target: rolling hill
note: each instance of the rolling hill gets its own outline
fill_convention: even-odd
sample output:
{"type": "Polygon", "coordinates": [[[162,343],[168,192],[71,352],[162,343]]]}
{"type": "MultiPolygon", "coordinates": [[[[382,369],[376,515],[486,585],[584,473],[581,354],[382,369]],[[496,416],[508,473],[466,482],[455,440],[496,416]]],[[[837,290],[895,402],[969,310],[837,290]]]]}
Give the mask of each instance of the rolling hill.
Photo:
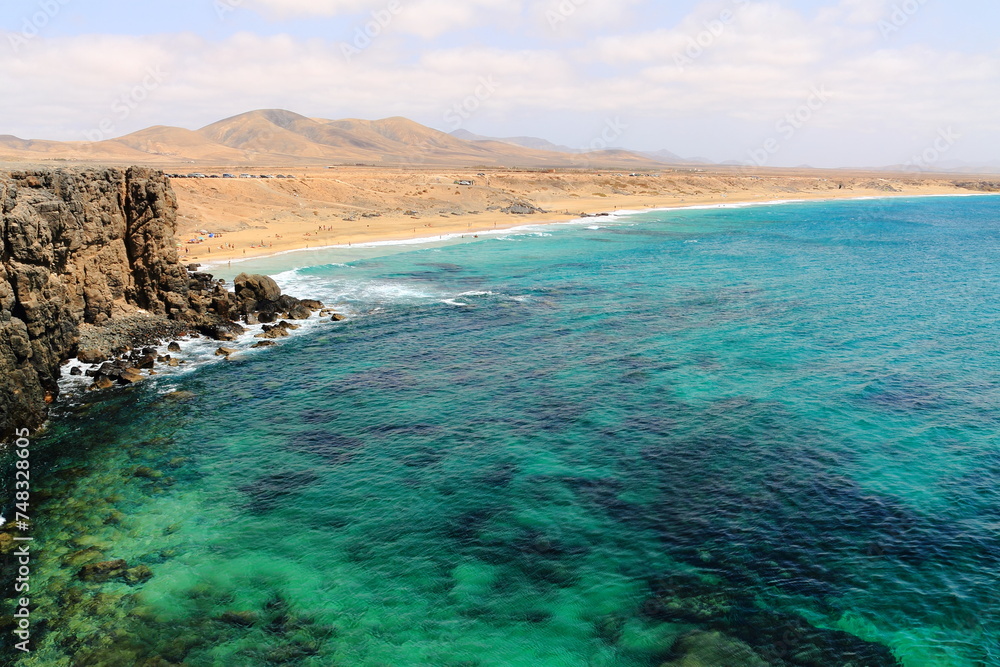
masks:
{"type": "Polygon", "coordinates": [[[151,164],[158,166],[185,164],[228,166],[312,166],[330,164],[367,164],[385,166],[470,166],[548,168],[567,167],[629,169],[654,168],[663,164],[646,155],[620,150],[579,153],[539,140],[527,146],[486,138],[469,139],[439,131],[401,117],[372,120],[349,119],[335,120],[311,118],[287,110],[269,109],[248,112],[222,120],[196,130],[165,126],[155,126],[117,138],[96,142],[63,142],[21,139],[10,135],[0,135],[0,161],[32,163],[54,161],[151,164]]]}
{"type": "MultiPolygon", "coordinates": [[[[588,151],[555,144],[542,138],[523,136],[514,137],[496,138],[478,135],[463,129],[459,129],[451,133],[451,136],[468,141],[494,141],[539,150],[572,154],[581,154],[588,153],[588,151]]],[[[699,166],[713,163],[705,158],[684,158],[668,150],[661,150],[653,152],[630,152],[631,155],[646,157],[653,162],[681,166],[699,166]]],[[[609,149],[613,151],[620,153],[623,149],[609,149]]],[[[592,151],[591,154],[598,154],[602,151],[592,151]]]]}
{"type": "Polygon", "coordinates": [[[533,149],[555,152],[570,153],[577,153],[586,152],[581,149],[574,149],[566,146],[554,144],[554,143],[541,138],[524,136],[499,138],[489,137],[472,133],[462,128],[451,133],[451,136],[468,141],[495,141],[533,149]]]}

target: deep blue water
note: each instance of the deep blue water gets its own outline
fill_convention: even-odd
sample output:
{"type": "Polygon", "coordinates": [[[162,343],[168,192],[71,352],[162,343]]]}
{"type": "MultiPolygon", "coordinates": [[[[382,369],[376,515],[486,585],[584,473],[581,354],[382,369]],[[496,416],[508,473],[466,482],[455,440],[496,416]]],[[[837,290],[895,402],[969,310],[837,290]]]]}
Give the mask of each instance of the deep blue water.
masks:
{"type": "Polygon", "coordinates": [[[268,268],[295,295],[321,298],[353,316],[345,323],[319,325],[274,347],[154,382],[101,402],[65,406],[45,437],[37,478],[51,498],[37,513],[42,552],[38,617],[51,619],[39,651],[19,665],[106,664],[272,665],[654,666],[679,658],[674,641],[692,631],[718,631],[749,646],[769,665],[999,666],[997,585],[1000,568],[1000,300],[1000,198],[972,197],[838,202],[646,213],[628,218],[526,230],[464,243],[288,255],[239,269],[268,268]],[[151,568],[154,577],[142,584],[80,582],[75,576],[88,550],[151,568]]]}

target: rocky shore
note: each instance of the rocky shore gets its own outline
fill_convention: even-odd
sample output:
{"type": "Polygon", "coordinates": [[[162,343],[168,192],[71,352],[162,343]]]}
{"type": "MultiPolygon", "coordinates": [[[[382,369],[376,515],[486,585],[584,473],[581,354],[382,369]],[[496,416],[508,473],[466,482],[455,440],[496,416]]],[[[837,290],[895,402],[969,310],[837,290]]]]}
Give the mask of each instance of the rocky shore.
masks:
{"type": "Polygon", "coordinates": [[[6,440],[16,428],[37,428],[45,421],[49,405],[57,399],[62,365],[74,356],[94,365],[95,387],[137,380],[152,364],[170,362],[149,352],[152,346],[190,333],[229,342],[246,331],[244,324],[304,319],[323,307],[318,301],[302,301],[283,294],[270,277],[240,275],[231,292],[223,282],[180,262],[176,246],[177,204],[173,191],[162,171],[135,167],[127,169],[60,169],[0,173],[0,432],[6,440]]]}
{"type": "MultiPolygon", "coordinates": [[[[189,293],[193,303],[198,299],[211,299],[211,306],[206,309],[208,320],[200,319],[193,324],[162,317],[138,315],[112,320],[106,326],[81,326],[81,340],[77,359],[92,366],[85,373],[77,366],[72,372],[94,378],[90,390],[108,389],[116,385],[135,384],[156,373],[155,368],[159,364],[175,367],[185,363],[170,353],[182,351],[176,339],[205,337],[222,342],[232,341],[246,332],[245,324],[281,321],[271,325],[266,323],[257,338],[272,339],[286,336],[300,326],[289,321],[310,319],[318,310],[324,315],[333,314],[332,322],[342,317],[325,308],[320,301],[302,300],[282,294],[277,284],[268,276],[240,274],[235,281],[235,293],[227,291],[224,280],[216,280],[209,274],[193,273],[189,293]],[[156,346],[171,339],[166,356],[159,354],[156,346]],[[222,311],[227,316],[220,321],[213,317],[222,311]]],[[[237,350],[220,346],[216,355],[228,357],[237,350]]],[[[262,340],[253,347],[273,346],[272,340],[262,340]]]]}

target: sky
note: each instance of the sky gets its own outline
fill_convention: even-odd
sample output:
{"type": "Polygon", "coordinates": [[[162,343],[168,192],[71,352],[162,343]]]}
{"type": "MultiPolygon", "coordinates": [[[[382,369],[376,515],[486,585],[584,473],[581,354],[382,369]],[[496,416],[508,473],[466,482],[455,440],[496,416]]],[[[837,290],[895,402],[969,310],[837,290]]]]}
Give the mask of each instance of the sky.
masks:
{"type": "Polygon", "coordinates": [[[117,137],[155,124],[195,128],[256,108],[284,108],[312,117],[374,119],[401,115],[448,132],[460,129],[487,136],[535,136],[576,148],[621,147],[766,166],[871,167],[905,164],[931,168],[963,163],[1000,165],[1000,3],[993,0],[210,0],[4,0],[0,16],[0,133],[31,139],[90,140],[117,137]]]}

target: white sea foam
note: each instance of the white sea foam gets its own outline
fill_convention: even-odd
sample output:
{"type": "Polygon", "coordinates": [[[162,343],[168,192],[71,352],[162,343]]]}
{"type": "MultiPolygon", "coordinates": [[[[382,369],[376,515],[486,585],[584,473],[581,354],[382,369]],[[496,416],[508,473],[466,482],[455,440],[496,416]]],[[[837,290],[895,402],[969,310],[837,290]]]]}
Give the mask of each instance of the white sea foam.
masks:
{"type": "MultiPolygon", "coordinates": [[[[168,352],[169,341],[155,347],[156,356],[168,356],[181,362],[180,366],[172,367],[164,363],[158,363],[155,368],[156,375],[148,376],[145,382],[154,384],[159,392],[173,391],[176,387],[172,382],[178,378],[211,364],[227,362],[227,357],[215,354],[220,347],[236,350],[232,357],[232,361],[245,356],[264,353],[268,348],[252,348],[256,344],[262,340],[255,337],[263,331],[263,324],[244,326],[248,330],[234,341],[221,342],[205,337],[183,337],[177,340],[183,350],[179,352],[168,352]]],[[[93,383],[93,379],[84,374],[94,366],[72,359],[62,367],[62,376],[59,382],[61,394],[70,395],[82,392],[93,383]],[[74,367],[80,368],[84,375],[70,375],[74,367]]],[[[328,320],[315,315],[309,319],[292,322],[300,329],[289,331],[290,337],[304,335],[322,326],[335,326],[328,320]]]]}
{"type": "Polygon", "coordinates": [[[453,297],[442,299],[441,302],[449,305],[463,307],[471,307],[472,304],[461,301],[458,299],[468,299],[477,297],[498,296],[495,292],[489,291],[474,291],[463,292],[453,297]]]}
{"type": "Polygon", "coordinates": [[[388,305],[406,303],[415,303],[428,300],[438,300],[444,297],[442,293],[415,286],[405,282],[377,280],[373,281],[358,281],[336,280],[323,285],[317,285],[321,295],[325,292],[331,296],[333,301],[346,303],[361,304],[388,305]]]}

